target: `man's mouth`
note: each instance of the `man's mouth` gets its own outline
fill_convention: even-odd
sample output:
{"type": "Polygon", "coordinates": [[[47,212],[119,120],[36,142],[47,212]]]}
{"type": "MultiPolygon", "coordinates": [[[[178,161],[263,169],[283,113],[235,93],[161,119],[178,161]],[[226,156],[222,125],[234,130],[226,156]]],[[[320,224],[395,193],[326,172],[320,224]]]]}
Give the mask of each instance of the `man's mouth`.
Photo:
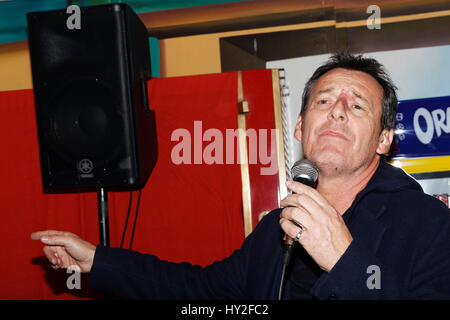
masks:
{"type": "Polygon", "coordinates": [[[322,136],[329,136],[346,140],[348,140],[348,138],[343,134],[339,132],[333,130],[329,130],[329,129],[324,131],[319,135],[322,136]]]}

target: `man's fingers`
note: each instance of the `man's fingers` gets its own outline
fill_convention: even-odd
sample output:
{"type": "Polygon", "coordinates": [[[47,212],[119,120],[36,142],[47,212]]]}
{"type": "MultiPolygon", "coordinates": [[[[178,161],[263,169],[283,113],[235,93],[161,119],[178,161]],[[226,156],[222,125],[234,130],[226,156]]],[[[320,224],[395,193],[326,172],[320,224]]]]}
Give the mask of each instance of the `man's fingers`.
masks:
{"type": "Polygon", "coordinates": [[[280,206],[285,208],[288,207],[293,207],[297,206],[298,202],[297,199],[297,195],[293,194],[290,194],[281,200],[280,205],[280,206]]]}
{"type": "Polygon", "coordinates": [[[56,247],[56,250],[57,256],[59,259],[59,265],[64,268],[66,268],[70,266],[71,259],[69,255],[66,253],[64,248],[62,247],[56,247]]]}
{"type": "Polygon", "coordinates": [[[283,230],[285,233],[287,235],[292,238],[295,238],[296,234],[301,230],[305,230],[304,228],[300,228],[295,225],[290,221],[284,218],[281,218],[280,221],[280,225],[283,230]]]}
{"type": "Polygon", "coordinates": [[[310,214],[305,210],[302,208],[293,207],[284,208],[281,214],[281,218],[288,220],[291,224],[295,225],[299,225],[303,228],[309,228],[312,224],[312,218],[310,214]]]}
{"type": "Polygon", "coordinates": [[[56,264],[57,260],[57,256],[54,254],[56,253],[53,249],[52,247],[46,246],[43,249],[43,251],[48,260],[52,263],[50,264],[56,264]]]}
{"type": "Polygon", "coordinates": [[[54,269],[65,268],[69,267],[71,264],[71,260],[70,256],[66,253],[64,248],[61,246],[45,246],[43,250],[46,257],[49,261],[54,269]]]}
{"type": "Polygon", "coordinates": [[[316,202],[313,198],[306,194],[292,194],[287,196],[280,202],[281,206],[285,208],[285,209],[290,208],[297,208],[305,210],[306,213],[318,215],[316,214],[322,212],[320,204],[316,202]]]}
{"type": "Polygon", "coordinates": [[[304,201],[312,202],[313,199],[306,194],[290,194],[285,197],[285,198],[281,200],[280,205],[285,208],[288,207],[298,207],[303,206],[304,201]]]}
{"type": "Polygon", "coordinates": [[[304,184],[294,181],[287,181],[286,184],[287,188],[297,194],[304,194],[310,197],[311,198],[321,206],[326,206],[327,202],[315,189],[304,184]]]}
{"type": "Polygon", "coordinates": [[[43,251],[46,257],[52,265],[55,268],[61,264],[61,259],[57,252],[56,247],[46,246],[43,249],[43,251]]]}

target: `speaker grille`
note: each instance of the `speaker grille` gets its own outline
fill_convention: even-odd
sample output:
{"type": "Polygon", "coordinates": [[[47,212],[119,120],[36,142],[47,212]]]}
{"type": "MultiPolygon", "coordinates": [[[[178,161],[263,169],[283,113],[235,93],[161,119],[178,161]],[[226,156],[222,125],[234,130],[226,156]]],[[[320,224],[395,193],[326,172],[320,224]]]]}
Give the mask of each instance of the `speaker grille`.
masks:
{"type": "Polygon", "coordinates": [[[51,102],[49,107],[48,130],[52,143],[56,146],[55,150],[60,156],[69,160],[87,157],[98,162],[107,157],[111,162],[123,149],[123,121],[119,104],[113,93],[98,81],[94,79],[88,80],[84,79],[72,82],[60,90],[51,102]]]}

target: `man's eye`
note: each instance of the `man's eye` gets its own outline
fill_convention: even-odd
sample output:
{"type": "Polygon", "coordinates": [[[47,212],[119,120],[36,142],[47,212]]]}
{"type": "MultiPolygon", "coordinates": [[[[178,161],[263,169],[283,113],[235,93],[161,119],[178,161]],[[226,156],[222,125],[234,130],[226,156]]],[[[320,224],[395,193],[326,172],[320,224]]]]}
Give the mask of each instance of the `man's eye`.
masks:
{"type": "Polygon", "coordinates": [[[359,105],[354,105],[353,108],[357,110],[363,110],[363,108],[359,105]]]}
{"type": "Polygon", "coordinates": [[[324,99],[320,99],[318,102],[318,104],[327,104],[328,102],[328,100],[324,99]]]}

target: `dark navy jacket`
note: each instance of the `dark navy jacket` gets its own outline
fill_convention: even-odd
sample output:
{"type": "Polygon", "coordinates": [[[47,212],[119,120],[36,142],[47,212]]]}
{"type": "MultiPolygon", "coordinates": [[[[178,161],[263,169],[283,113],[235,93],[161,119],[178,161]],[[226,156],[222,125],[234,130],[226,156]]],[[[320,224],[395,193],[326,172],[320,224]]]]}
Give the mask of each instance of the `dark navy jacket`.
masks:
{"type": "MultiPolygon", "coordinates": [[[[400,169],[382,162],[365,188],[358,194],[346,215],[346,223],[353,237],[351,244],[329,273],[323,273],[309,291],[313,298],[321,299],[450,299],[450,212],[444,203],[424,193],[418,183],[400,169]],[[369,266],[379,267],[380,289],[367,286],[374,272],[369,266]]],[[[231,256],[204,268],[186,263],[178,264],[159,260],[156,256],[115,248],[97,247],[89,282],[92,287],[126,298],[135,299],[277,299],[281,272],[282,248],[282,231],[279,224],[280,208],[266,215],[244,242],[241,248],[235,251],[231,256]]],[[[286,288],[286,298],[290,298],[290,284],[286,288]]]]}

